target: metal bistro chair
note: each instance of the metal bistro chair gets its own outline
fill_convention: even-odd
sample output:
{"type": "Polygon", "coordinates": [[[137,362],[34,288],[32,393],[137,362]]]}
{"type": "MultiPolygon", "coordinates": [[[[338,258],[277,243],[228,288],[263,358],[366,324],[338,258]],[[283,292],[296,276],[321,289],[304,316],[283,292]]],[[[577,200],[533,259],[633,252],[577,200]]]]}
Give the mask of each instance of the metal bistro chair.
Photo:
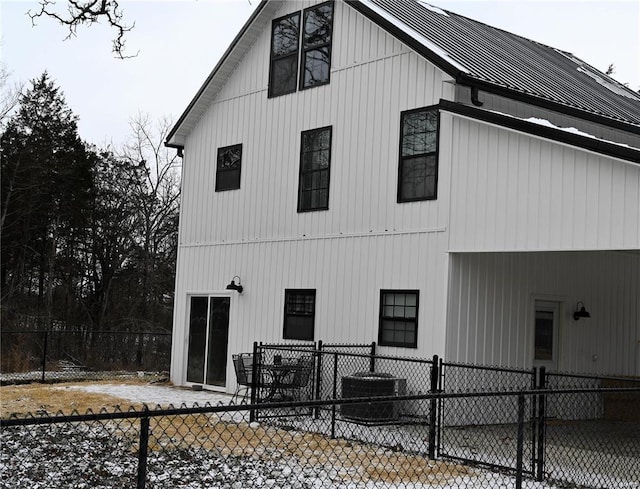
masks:
{"type": "Polygon", "coordinates": [[[241,391],[244,391],[244,397],[246,397],[252,386],[253,372],[253,365],[254,361],[253,354],[249,353],[242,353],[238,354],[233,354],[232,356],[237,382],[236,390],[232,397],[231,402],[237,401],[241,391]]]}
{"type": "Polygon", "coordinates": [[[299,358],[290,381],[285,387],[287,391],[289,391],[293,400],[300,400],[301,396],[300,395],[301,390],[308,385],[313,369],[313,363],[311,357],[305,355],[299,358]]]}

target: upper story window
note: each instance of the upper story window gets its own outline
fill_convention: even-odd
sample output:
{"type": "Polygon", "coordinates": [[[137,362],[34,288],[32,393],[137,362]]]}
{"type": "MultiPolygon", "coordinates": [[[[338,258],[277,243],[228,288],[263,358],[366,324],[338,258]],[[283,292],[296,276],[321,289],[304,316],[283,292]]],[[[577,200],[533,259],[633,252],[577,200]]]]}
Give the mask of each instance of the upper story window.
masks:
{"type": "Polygon", "coordinates": [[[318,6],[306,9],[304,13],[304,25],[302,45],[300,90],[329,83],[330,75],[331,43],[333,12],[333,3],[325,3],[318,6]]]}
{"type": "Polygon", "coordinates": [[[241,157],[242,155],[242,143],[230,146],[218,148],[215,192],[240,188],[241,157]]]}
{"type": "Polygon", "coordinates": [[[328,209],[329,195],[332,127],[327,127],[303,132],[301,142],[301,155],[298,200],[298,212],[302,212],[328,209]]]}
{"type": "Polygon", "coordinates": [[[378,338],[380,346],[389,346],[417,348],[419,290],[381,290],[380,304],[379,334],[378,338]]]}
{"type": "Polygon", "coordinates": [[[301,12],[296,12],[274,20],[272,26],[269,84],[268,97],[274,97],[295,92],[299,79],[300,89],[309,88],[329,83],[330,72],[331,44],[333,16],[333,2],[328,2],[306,9],[302,13],[302,42],[300,42],[301,12]],[[300,63],[301,69],[297,70],[300,63]]]}
{"type": "Polygon", "coordinates": [[[438,137],[439,115],[437,108],[427,108],[403,112],[401,116],[400,153],[397,202],[404,202],[437,199],[438,150],[438,137]]]}
{"type": "Polygon", "coordinates": [[[314,341],[314,336],[315,304],[316,300],[316,289],[285,289],[285,296],[284,324],[283,339],[305,340],[314,341]]]}
{"type": "Polygon", "coordinates": [[[287,16],[273,21],[272,29],[271,50],[269,92],[270,97],[282,95],[296,91],[298,67],[299,31],[300,21],[300,13],[297,12],[287,16]]]}

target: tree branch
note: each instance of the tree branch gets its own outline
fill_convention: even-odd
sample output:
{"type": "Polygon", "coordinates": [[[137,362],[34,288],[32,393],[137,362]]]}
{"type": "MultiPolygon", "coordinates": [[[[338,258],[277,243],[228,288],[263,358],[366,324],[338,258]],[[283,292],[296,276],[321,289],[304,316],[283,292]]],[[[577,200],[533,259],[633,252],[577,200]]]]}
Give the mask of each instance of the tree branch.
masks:
{"type": "Polygon", "coordinates": [[[76,36],[77,27],[83,25],[90,26],[104,19],[108,25],[117,32],[112,42],[112,50],[116,56],[122,59],[134,57],[138,55],[125,55],[126,42],[125,35],[134,28],[135,23],[129,26],[124,21],[124,16],[118,0],[67,0],[67,12],[61,13],[55,10],[56,0],[40,0],[39,10],[27,12],[32,21],[32,25],[36,25],[36,19],[42,17],[48,17],[52,18],[62,25],[68,27],[69,33],[65,39],[76,36]]]}

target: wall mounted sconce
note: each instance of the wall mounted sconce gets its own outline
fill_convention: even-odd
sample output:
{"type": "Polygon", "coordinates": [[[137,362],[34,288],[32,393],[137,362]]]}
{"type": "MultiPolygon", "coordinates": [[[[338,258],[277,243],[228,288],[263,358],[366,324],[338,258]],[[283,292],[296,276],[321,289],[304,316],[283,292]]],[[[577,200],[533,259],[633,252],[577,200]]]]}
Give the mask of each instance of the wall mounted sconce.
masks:
{"type": "Polygon", "coordinates": [[[577,321],[581,318],[591,318],[590,313],[586,311],[585,307],[583,302],[579,301],[576,306],[576,310],[573,314],[573,319],[577,321]],[[582,305],[582,307],[579,306],[582,305]]]}
{"type": "Polygon", "coordinates": [[[230,290],[234,290],[241,294],[243,291],[243,287],[240,283],[240,277],[238,276],[234,276],[231,281],[226,287],[226,289],[230,290]],[[237,282],[236,284],[236,280],[237,278],[237,282]]]}

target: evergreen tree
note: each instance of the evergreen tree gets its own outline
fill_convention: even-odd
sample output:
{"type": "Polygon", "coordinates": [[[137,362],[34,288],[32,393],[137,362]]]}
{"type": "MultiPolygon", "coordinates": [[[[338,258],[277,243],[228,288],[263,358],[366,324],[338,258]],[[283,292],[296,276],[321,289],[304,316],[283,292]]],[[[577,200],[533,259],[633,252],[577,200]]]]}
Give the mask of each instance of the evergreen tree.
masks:
{"type": "Polygon", "coordinates": [[[77,253],[78,243],[84,239],[88,204],[92,187],[92,168],[96,156],[88,151],[77,133],[77,118],[67,105],[63,94],[46,73],[31,82],[31,87],[21,96],[17,113],[9,122],[0,139],[2,194],[1,235],[2,243],[2,291],[3,313],[12,308],[22,309],[21,304],[31,311],[38,310],[40,315],[45,314],[51,324],[53,317],[53,295],[56,288],[65,289],[72,294],[80,272],[77,253]]]}

